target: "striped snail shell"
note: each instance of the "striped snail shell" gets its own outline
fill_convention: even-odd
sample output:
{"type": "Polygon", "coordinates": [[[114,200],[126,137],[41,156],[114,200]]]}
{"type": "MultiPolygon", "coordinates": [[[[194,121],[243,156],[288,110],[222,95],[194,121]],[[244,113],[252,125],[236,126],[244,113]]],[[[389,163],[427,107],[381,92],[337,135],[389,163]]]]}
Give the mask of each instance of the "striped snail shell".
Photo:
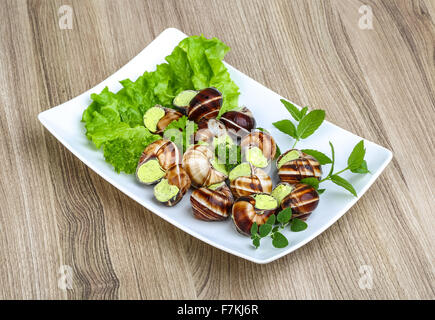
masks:
{"type": "Polygon", "coordinates": [[[254,195],[241,197],[234,202],[232,209],[232,218],[236,228],[239,232],[245,235],[250,235],[250,230],[254,222],[259,226],[263,225],[271,215],[275,213],[278,205],[275,199],[275,204],[269,208],[265,209],[258,206],[256,197],[259,196],[274,198],[267,194],[258,194],[254,195]]]}
{"type": "Polygon", "coordinates": [[[179,119],[183,116],[182,113],[181,113],[169,108],[163,107],[165,114],[158,122],[157,125],[157,129],[156,133],[160,134],[163,133],[167,126],[173,121],[175,121],[179,119]]]}
{"type": "Polygon", "coordinates": [[[201,145],[195,145],[188,148],[183,156],[182,162],[183,166],[190,178],[193,186],[197,188],[213,185],[225,181],[227,177],[225,170],[218,165],[214,152],[210,150],[207,146],[201,145]]]}
{"type": "Polygon", "coordinates": [[[188,110],[188,118],[193,121],[197,123],[202,119],[208,119],[215,118],[218,114],[222,104],[223,99],[220,91],[213,87],[200,90],[196,95],[190,102],[188,110]]]}
{"type": "Polygon", "coordinates": [[[171,141],[164,139],[160,139],[147,146],[140,157],[136,171],[136,176],[139,181],[144,184],[152,184],[156,183],[162,179],[169,168],[180,163],[180,155],[177,146],[171,141]]]}
{"type": "Polygon", "coordinates": [[[240,110],[234,110],[228,111],[223,114],[220,119],[227,129],[228,129],[229,133],[235,136],[242,137],[250,133],[256,126],[256,122],[251,111],[246,107],[244,107],[240,110]]]}
{"type": "Polygon", "coordinates": [[[177,120],[183,116],[180,112],[178,112],[173,109],[167,108],[160,105],[156,105],[146,111],[143,118],[145,127],[151,132],[161,134],[172,121],[177,120]]]}
{"type": "Polygon", "coordinates": [[[248,196],[253,194],[262,193],[270,193],[272,190],[272,181],[270,177],[266,172],[247,163],[243,163],[240,165],[248,165],[251,171],[246,174],[239,176],[234,179],[230,179],[230,187],[233,194],[236,198],[244,196],[248,196]]]}
{"type": "Polygon", "coordinates": [[[229,217],[233,203],[233,197],[230,190],[226,184],[223,181],[216,189],[203,187],[193,191],[190,198],[193,214],[197,219],[207,221],[222,221],[229,217]]]}
{"type": "Polygon", "coordinates": [[[275,141],[271,135],[265,132],[259,131],[255,131],[243,137],[240,144],[245,160],[250,162],[254,165],[263,168],[267,166],[270,160],[274,159],[276,152],[276,145],[275,141]],[[255,150],[253,149],[257,149],[264,158],[260,162],[260,163],[249,160],[249,153],[255,150]]]}
{"type": "MultiPolygon", "coordinates": [[[[165,178],[170,186],[175,186],[178,188],[178,192],[174,196],[167,200],[162,202],[168,206],[173,206],[179,202],[183,197],[189,188],[190,188],[191,182],[189,177],[181,165],[177,164],[169,168],[166,172],[165,178]]],[[[158,187],[156,185],[155,189],[158,187]]]]}
{"type": "Polygon", "coordinates": [[[322,175],[322,171],[320,163],[313,157],[299,150],[291,149],[281,155],[277,160],[277,164],[278,174],[281,180],[281,181],[291,183],[289,184],[294,184],[305,178],[313,177],[320,180],[322,175]],[[287,162],[286,157],[288,160],[287,162]]]}
{"type": "Polygon", "coordinates": [[[304,184],[298,183],[300,184],[293,185],[293,189],[281,202],[281,210],[290,207],[292,210],[292,218],[298,218],[304,220],[306,220],[310,215],[317,207],[319,202],[319,196],[317,191],[311,186],[304,184]]]}

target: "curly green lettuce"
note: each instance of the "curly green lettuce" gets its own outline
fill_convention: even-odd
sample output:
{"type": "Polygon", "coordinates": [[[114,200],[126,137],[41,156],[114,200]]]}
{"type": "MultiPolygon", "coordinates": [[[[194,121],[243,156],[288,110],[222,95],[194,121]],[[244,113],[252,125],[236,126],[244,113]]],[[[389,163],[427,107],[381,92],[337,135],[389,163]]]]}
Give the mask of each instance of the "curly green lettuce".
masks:
{"type": "Polygon", "coordinates": [[[231,79],[228,71],[222,61],[229,48],[217,38],[207,39],[203,35],[189,37],[182,40],[169,56],[165,58],[167,62],[157,66],[156,70],[152,72],[146,72],[134,82],[129,79],[120,81],[123,88],[116,93],[111,92],[106,86],[101,93],[91,95],[92,102],[84,112],[82,117],[86,130],[86,136],[94,143],[97,148],[103,148],[106,161],[113,165],[114,169],[118,172],[134,173],[140,154],[147,145],[161,137],[151,133],[143,126],[143,115],[150,108],[157,104],[170,107],[175,96],[183,90],[198,90],[213,86],[222,92],[224,101],[219,116],[229,110],[236,108],[238,104],[239,89],[231,79]]]}

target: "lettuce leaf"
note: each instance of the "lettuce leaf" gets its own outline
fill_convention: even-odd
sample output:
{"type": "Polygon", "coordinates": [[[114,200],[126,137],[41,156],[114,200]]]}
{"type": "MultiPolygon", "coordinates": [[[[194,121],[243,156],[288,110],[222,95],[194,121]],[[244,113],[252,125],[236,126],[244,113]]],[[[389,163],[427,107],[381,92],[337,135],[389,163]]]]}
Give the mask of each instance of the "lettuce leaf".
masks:
{"type": "Polygon", "coordinates": [[[167,62],[157,66],[156,70],[152,72],[146,72],[135,81],[128,79],[120,81],[123,88],[116,93],[111,92],[106,86],[101,93],[91,95],[92,102],[84,112],[82,117],[86,130],[86,136],[99,148],[103,147],[104,156],[108,162],[112,164],[117,172],[133,173],[141,153],[148,144],[160,137],[151,133],[143,126],[143,115],[150,108],[157,104],[172,108],[173,98],[180,92],[184,90],[198,90],[212,86],[217,88],[223,95],[223,105],[218,116],[237,107],[239,93],[237,85],[231,80],[229,73],[222,61],[229,48],[217,38],[207,39],[202,35],[189,37],[182,40],[169,56],[165,58],[167,62]]]}
{"type": "Polygon", "coordinates": [[[132,174],[135,173],[138,161],[142,153],[146,146],[155,141],[161,139],[161,136],[155,134],[151,134],[145,127],[137,126],[137,127],[119,131],[117,136],[104,144],[103,150],[106,161],[112,164],[118,173],[122,171],[128,174],[132,174]]]}

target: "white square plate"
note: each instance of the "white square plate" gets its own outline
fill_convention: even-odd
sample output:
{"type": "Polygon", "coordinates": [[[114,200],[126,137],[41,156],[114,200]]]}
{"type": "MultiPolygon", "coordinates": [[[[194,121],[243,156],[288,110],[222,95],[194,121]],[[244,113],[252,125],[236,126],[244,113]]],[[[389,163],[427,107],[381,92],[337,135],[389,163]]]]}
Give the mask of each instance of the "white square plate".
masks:
{"type": "MultiPolygon", "coordinates": [[[[136,182],[134,175],[117,174],[104,159],[102,151],[97,149],[85,136],[85,129],[81,119],[83,111],[91,103],[90,94],[100,92],[106,85],[113,93],[122,88],[119,81],[128,78],[134,80],[145,72],[155,70],[156,65],[165,62],[164,58],[171,53],[173,49],[187,35],[176,29],[170,28],[163,32],[140,53],[127,64],[103,82],[74,99],[39,114],[38,118],[47,129],[64,145],[83,162],[111,184],[142,205],[162,218],[195,237],[220,249],[256,263],[269,263],[295,250],[310,241],[330,226],[338,219],[362,196],[384,169],[392,158],[392,152],[378,145],[365,140],[366,158],[371,174],[361,175],[354,174],[344,175],[354,185],[359,197],[354,197],[344,190],[327,181],[327,190],[322,196],[318,207],[308,220],[308,227],[305,231],[296,233],[287,230],[283,232],[290,242],[288,247],[278,250],[272,246],[270,239],[264,239],[260,248],[256,250],[251,244],[251,239],[236,232],[230,219],[225,222],[205,222],[195,219],[191,212],[189,192],[177,206],[170,208],[157,203],[153,196],[153,188],[144,186],[136,182]]],[[[254,114],[258,126],[269,130],[276,140],[282,151],[290,149],[292,140],[273,127],[272,122],[291,117],[280,102],[280,96],[234,68],[226,64],[233,80],[240,88],[239,104],[248,106],[254,114]]],[[[299,148],[313,148],[330,155],[328,142],[333,141],[337,153],[336,168],[344,168],[349,154],[354,146],[361,138],[326,121],[313,136],[297,144],[299,148]]]]}

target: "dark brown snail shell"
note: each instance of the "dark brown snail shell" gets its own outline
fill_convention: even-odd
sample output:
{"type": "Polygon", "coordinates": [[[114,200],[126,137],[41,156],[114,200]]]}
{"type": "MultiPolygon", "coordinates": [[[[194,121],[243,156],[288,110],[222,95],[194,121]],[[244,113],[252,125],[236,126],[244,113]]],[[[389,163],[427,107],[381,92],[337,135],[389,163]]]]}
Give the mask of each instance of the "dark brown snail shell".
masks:
{"type": "Polygon", "coordinates": [[[247,196],[254,194],[263,193],[270,193],[272,190],[272,181],[269,175],[264,171],[251,165],[251,174],[248,176],[242,176],[238,177],[230,182],[230,187],[233,194],[236,198],[247,196]]]}
{"type": "Polygon", "coordinates": [[[197,123],[202,119],[207,119],[216,118],[222,105],[223,100],[222,95],[216,88],[211,87],[199,91],[197,95],[191,100],[188,110],[188,118],[193,121],[197,123]]]}
{"type": "Polygon", "coordinates": [[[138,179],[141,183],[148,184],[152,184],[158,182],[158,180],[148,183],[141,181],[138,176],[138,172],[139,168],[147,162],[151,160],[157,160],[159,165],[162,170],[166,172],[169,168],[175,165],[180,163],[180,156],[179,151],[176,145],[171,141],[165,139],[161,139],[154,142],[147,146],[140,157],[136,171],[136,175],[138,179]]]}
{"type": "Polygon", "coordinates": [[[239,232],[245,235],[250,236],[250,229],[255,221],[259,227],[264,224],[270,216],[276,212],[276,208],[268,210],[259,209],[255,207],[256,201],[253,196],[245,196],[236,200],[233,205],[232,210],[232,218],[236,228],[239,232]]]}
{"type": "Polygon", "coordinates": [[[158,121],[157,125],[157,129],[156,133],[160,134],[163,133],[167,126],[173,121],[175,121],[179,119],[183,116],[183,114],[172,109],[168,108],[162,107],[165,111],[165,115],[158,121]]]}
{"type": "Polygon", "coordinates": [[[200,141],[207,143],[211,145],[215,137],[226,135],[227,130],[224,124],[220,121],[216,119],[207,119],[203,118],[205,119],[200,120],[198,124],[198,129],[195,135],[195,143],[198,143],[200,141]]]}
{"type": "Polygon", "coordinates": [[[291,207],[292,211],[292,218],[298,218],[304,220],[306,220],[310,215],[317,207],[319,202],[319,195],[317,191],[311,186],[304,184],[299,183],[293,186],[292,192],[283,199],[281,203],[281,209],[291,207]]]}
{"type": "Polygon", "coordinates": [[[253,148],[251,147],[256,147],[260,149],[266,159],[270,160],[274,159],[276,152],[276,144],[274,138],[269,134],[265,132],[259,131],[254,131],[242,138],[240,146],[241,146],[242,152],[246,152],[246,149],[253,148]]]}
{"type": "Polygon", "coordinates": [[[178,194],[164,203],[168,206],[173,206],[179,202],[183,197],[189,188],[190,188],[191,182],[189,177],[180,164],[172,166],[166,172],[165,178],[167,179],[169,184],[178,187],[179,191],[178,190],[178,194]]]}
{"type": "Polygon", "coordinates": [[[322,171],[320,163],[313,157],[299,150],[291,149],[282,154],[277,160],[277,164],[278,174],[281,180],[281,181],[291,183],[289,184],[294,184],[305,178],[313,177],[320,180],[322,175],[322,171]],[[288,153],[295,150],[299,152],[299,158],[289,161],[284,164],[278,168],[278,165],[281,159],[288,153]]]}
{"type": "Polygon", "coordinates": [[[220,118],[221,122],[225,125],[228,130],[230,134],[240,137],[242,137],[250,133],[256,126],[256,122],[251,111],[246,107],[244,107],[240,110],[232,110],[224,113],[220,118]]]}
{"type": "Polygon", "coordinates": [[[221,221],[227,219],[231,213],[231,209],[233,204],[233,197],[230,190],[227,185],[223,182],[222,186],[215,190],[203,187],[193,191],[190,198],[192,207],[193,215],[198,219],[205,221],[221,221]]]}

